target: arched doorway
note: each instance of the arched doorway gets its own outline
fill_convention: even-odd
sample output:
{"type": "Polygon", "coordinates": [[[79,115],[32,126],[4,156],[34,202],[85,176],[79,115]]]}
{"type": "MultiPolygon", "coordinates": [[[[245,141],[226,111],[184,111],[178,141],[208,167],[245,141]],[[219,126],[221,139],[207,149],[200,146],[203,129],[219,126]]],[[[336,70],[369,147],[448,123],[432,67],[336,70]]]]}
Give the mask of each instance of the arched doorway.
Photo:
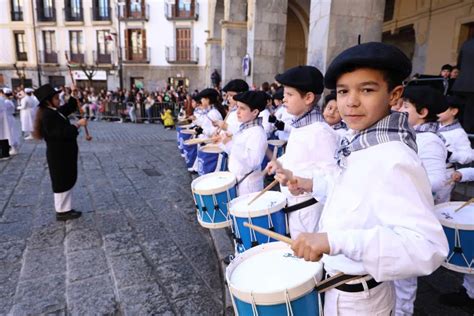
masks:
{"type": "Polygon", "coordinates": [[[309,22],[309,18],[306,12],[297,4],[289,1],[287,15],[286,41],[285,56],[285,69],[300,65],[305,65],[307,56],[307,41],[309,22]]]}

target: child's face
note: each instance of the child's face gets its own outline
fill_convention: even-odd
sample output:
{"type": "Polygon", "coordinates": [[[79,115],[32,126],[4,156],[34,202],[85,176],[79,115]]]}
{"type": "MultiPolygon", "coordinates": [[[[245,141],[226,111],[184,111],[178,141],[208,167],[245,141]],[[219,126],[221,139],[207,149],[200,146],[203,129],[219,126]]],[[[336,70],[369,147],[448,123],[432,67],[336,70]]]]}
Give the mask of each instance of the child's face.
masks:
{"type": "Polygon", "coordinates": [[[441,70],[440,75],[441,76],[444,78],[449,78],[450,76],[450,70],[446,69],[442,69],[444,70],[441,70]]]}
{"type": "Polygon", "coordinates": [[[324,112],[323,111],[323,116],[325,120],[329,125],[333,125],[339,123],[341,120],[341,116],[337,108],[337,104],[336,100],[331,100],[326,106],[324,112]]]}
{"type": "Polygon", "coordinates": [[[239,122],[244,123],[248,122],[254,119],[258,116],[258,110],[252,110],[249,106],[244,103],[238,101],[237,104],[237,117],[239,122]]]}
{"type": "MultiPolygon", "coordinates": [[[[414,104],[410,102],[406,99],[404,99],[401,107],[400,112],[404,112],[408,114],[408,121],[410,125],[412,127],[423,124],[425,122],[424,117],[426,116],[419,113],[418,113],[414,104]]],[[[423,110],[422,108],[422,113],[426,111],[427,111],[425,107],[423,110]]]]}
{"type": "Polygon", "coordinates": [[[357,131],[363,130],[371,126],[389,114],[391,106],[395,105],[403,90],[403,86],[398,86],[389,92],[387,84],[381,71],[367,68],[361,68],[352,72],[346,73],[340,76],[337,81],[337,107],[342,118],[348,126],[348,127],[357,131]]]}
{"type": "Polygon", "coordinates": [[[451,71],[450,76],[451,79],[456,79],[458,77],[459,73],[459,69],[455,68],[451,71]]]}
{"type": "Polygon", "coordinates": [[[277,107],[281,105],[282,103],[282,101],[277,99],[275,99],[274,102],[275,106],[277,107]]]}
{"type": "Polygon", "coordinates": [[[458,112],[458,109],[456,108],[449,107],[446,111],[439,114],[437,114],[438,120],[438,122],[443,123],[441,124],[448,123],[454,121],[458,112]]]}
{"type": "Polygon", "coordinates": [[[310,107],[315,101],[315,95],[309,92],[302,96],[297,89],[291,87],[285,86],[284,89],[284,103],[286,104],[288,113],[293,114],[291,115],[299,116],[303,114],[308,111],[310,107]]]}
{"type": "Polygon", "coordinates": [[[209,98],[205,97],[204,97],[202,98],[201,99],[201,104],[203,108],[207,108],[209,106],[210,102],[209,98]]]}
{"type": "Polygon", "coordinates": [[[229,108],[234,108],[237,104],[233,97],[238,93],[233,91],[228,91],[226,94],[226,99],[229,105],[229,108]]]}

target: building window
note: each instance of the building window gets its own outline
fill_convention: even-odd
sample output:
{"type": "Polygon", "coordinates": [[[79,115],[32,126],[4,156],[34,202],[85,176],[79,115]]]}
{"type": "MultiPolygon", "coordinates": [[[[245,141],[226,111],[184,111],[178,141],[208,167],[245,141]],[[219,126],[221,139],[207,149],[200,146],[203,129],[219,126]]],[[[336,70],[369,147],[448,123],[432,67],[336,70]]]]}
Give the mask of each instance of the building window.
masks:
{"type": "Polygon", "coordinates": [[[93,3],[93,19],[97,21],[108,20],[110,20],[110,13],[109,0],[94,0],[93,3]]]}
{"type": "Polygon", "coordinates": [[[42,22],[48,22],[55,21],[56,15],[55,13],[54,2],[53,0],[36,0],[36,4],[37,14],[38,20],[42,22]]]}
{"type": "Polygon", "coordinates": [[[11,20],[14,21],[23,21],[23,0],[11,0],[11,9],[12,7],[11,16],[11,20]]]}
{"type": "Polygon", "coordinates": [[[69,57],[72,62],[80,63],[84,63],[84,57],[83,36],[83,32],[81,31],[70,31],[69,33],[70,49],[70,53],[69,57]]]}
{"type": "Polygon", "coordinates": [[[43,31],[44,50],[43,61],[46,63],[56,63],[58,62],[58,58],[56,49],[55,32],[53,31],[43,31]]]}
{"type": "Polygon", "coordinates": [[[51,20],[54,16],[53,11],[54,4],[53,6],[53,0],[42,0],[42,2],[43,16],[46,18],[51,18],[51,20]]]}
{"type": "Polygon", "coordinates": [[[25,37],[25,33],[23,31],[19,32],[14,32],[16,55],[18,61],[27,61],[27,54],[25,37]]]}
{"type": "Polygon", "coordinates": [[[142,29],[130,29],[126,31],[126,56],[128,60],[135,61],[143,61],[147,59],[146,41],[146,31],[142,29]]]}
{"type": "Polygon", "coordinates": [[[191,58],[191,29],[189,28],[177,28],[176,31],[176,60],[179,61],[189,61],[191,58]]]}
{"type": "Polygon", "coordinates": [[[184,0],[176,0],[176,4],[177,14],[175,14],[179,17],[191,17],[192,15],[192,9],[194,5],[193,4],[194,1],[184,0]]]}
{"type": "Polygon", "coordinates": [[[82,13],[83,12],[81,0],[65,0],[65,19],[68,21],[81,21],[83,20],[82,13]]]}
{"type": "Polygon", "coordinates": [[[104,64],[110,64],[111,62],[111,51],[110,46],[111,40],[110,42],[111,37],[110,32],[109,30],[100,30],[98,31],[97,32],[97,52],[96,59],[99,63],[104,64]]]}

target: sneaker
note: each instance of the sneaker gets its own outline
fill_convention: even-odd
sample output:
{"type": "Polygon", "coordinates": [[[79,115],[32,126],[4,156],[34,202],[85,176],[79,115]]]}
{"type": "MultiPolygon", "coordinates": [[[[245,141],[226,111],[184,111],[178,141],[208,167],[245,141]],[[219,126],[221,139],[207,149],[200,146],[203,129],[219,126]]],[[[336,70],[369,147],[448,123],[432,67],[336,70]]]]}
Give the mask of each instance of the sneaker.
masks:
{"type": "Polygon", "coordinates": [[[82,213],[83,212],[77,211],[73,209],[67,212],[56,213],[56,219],[59,221],[65,221],[71,219],[75,219],[81,217],[82,213]]]}
{"type": "Polygon", "coordinates": [[[450,306],[454,306],[458,307],[465,306],[474,307],[474,299],[473,299],[468,296],[465,288],[463,288],[457,292],[449,293],[440,295],[439,300],[440,303],[444,305],[450,306]]]}
{"type": "Polygon", "coordinates": [[[0,158],[0,161],[3,161],[11,159],[11,158],[9,155],[8,157],[4,157],[0,158]]]}
{"type": "Polygon", "coordinates": [[[34,138],[30,135],[24,138],[26,140],[33,140],[34,138]]]}
{"type": "Polygon", "coordinates": [[[11,156],[19,154],[18,153],[18,151],[14,148],[12,147],[9,152],[9,153],[11,156]]]}

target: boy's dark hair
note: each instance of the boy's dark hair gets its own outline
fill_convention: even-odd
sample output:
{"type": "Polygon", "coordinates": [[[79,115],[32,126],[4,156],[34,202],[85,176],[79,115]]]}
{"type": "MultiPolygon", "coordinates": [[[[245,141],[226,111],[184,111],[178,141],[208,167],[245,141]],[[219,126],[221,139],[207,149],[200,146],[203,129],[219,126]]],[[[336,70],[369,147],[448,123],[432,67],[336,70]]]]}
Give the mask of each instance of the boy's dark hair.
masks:
{"type": "Polygon", "coordinates": [[[325,109],[329,103],[330,102],[334,100],[335,102],[337,98],[336,91],[332,90],[329,94],[325,96],[324,101],[322,108],[322,112],[324,112],[325,109]]]}
{"type": "Polygon", "coordinates": [[[403,97],[403,100],[405,100],[409,102],[414,105],[415,108],[417,113],[420,114],[421,114],[421,112],[425,107],[428,111],[428,113],[426,117],[424,118],[426,122],[437,122],[438,119],[437,114],[431,111],[430,111],[428,106],[417,103],[413,100],[409,98],[405,97],[403,97]]]}
{"type": "Polygon", "coordinates": [[[452,71],[453,67],[449,64],[446,64],[441,67],[441,71],[443,70],[447,70],[452,71]]]}

